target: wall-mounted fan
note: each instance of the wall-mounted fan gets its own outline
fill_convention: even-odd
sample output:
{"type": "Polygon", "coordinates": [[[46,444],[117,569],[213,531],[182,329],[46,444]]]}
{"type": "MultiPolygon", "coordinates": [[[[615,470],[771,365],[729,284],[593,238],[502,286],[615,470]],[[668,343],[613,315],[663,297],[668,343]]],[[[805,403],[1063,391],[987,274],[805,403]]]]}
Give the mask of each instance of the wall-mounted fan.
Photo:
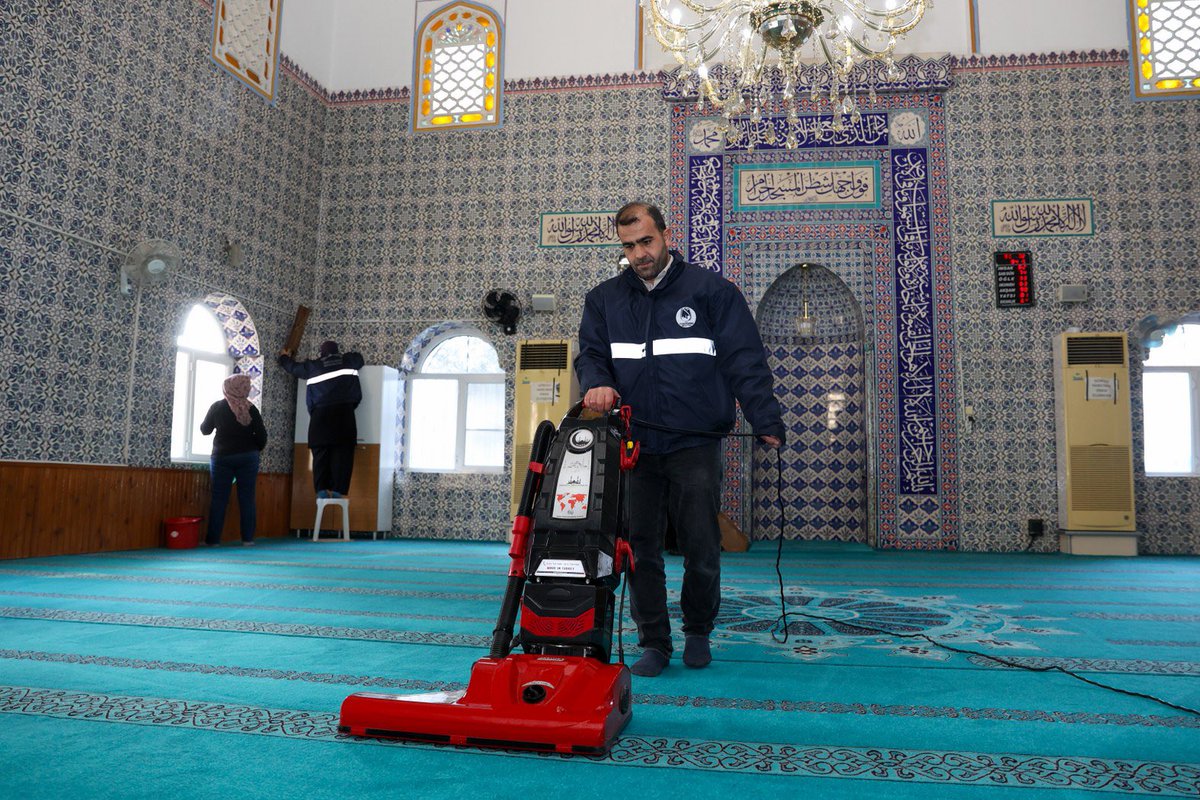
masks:
{"type": "Polygon", "coordinates": [[[121,291],[129,295],[131,283],[140,286],[161,282],[167,274],[179,266],[181,258],[180,250],[174,243],[159,239],[149,239],[139,244],[127,254],[121,268],[121,291]]]}
{"type": "Polygon", "coordinates": [[[490,320],[501,326],[506,335],[513,335],[516,331],[516,324],[520,316],[521,308],[514,294],[498,289],[493,289],[485,295],[482,304],[482,309],[485,316],[490,320]]]}
{"type": "Polygon", "coordinates": [[[1135,331],[1135,336],[1143,348],[1152,349],[1161,346],[1165,337],[1174,333],[1180,323],[1180,319],[1173,319],[1163,315],[1151,314],[1138,321],[1135,331]]]}

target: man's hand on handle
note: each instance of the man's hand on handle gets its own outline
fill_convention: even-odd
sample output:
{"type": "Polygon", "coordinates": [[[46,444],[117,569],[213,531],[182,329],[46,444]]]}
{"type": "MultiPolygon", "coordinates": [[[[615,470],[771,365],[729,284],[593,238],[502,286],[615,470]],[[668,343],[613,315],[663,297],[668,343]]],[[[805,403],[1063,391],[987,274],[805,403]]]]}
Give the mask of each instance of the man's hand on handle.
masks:
{"type": "Polygon", "coordinates": [[[611,387],[595,387],[587,392],[583,399],[583,407],[589,410],[601,413],[606,413],[616,406],[621,396],[611,387]]]}
{"type": "MultiPolygon", "coordinates": [[[[608,412],[618,404],[620,397],[613,387],[596,387],[586,392],[583,398],[583,407],[587,410],[603,414],[608,412]]],[[[774,449],[781,448],[782,440],[778,437],[770,435],[762,435],[758,437],[764,444],[774,449]]]]}

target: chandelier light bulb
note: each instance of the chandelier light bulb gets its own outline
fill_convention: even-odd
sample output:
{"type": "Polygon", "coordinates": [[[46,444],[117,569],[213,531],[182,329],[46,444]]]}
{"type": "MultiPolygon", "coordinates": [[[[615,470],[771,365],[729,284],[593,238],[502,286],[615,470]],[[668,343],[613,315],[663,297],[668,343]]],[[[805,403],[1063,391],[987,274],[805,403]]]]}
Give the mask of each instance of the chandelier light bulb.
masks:
{"type": "MultiPolygon", "coordinates": [[[[850,115],[852,125],[862,118],[856,103],[844,104],[850,95],[865,87],[873,105],[877,81],[896,83],[904,76],[892,57],[898,38],[914,28],[932,3],[928,0],[671,0],[642,0],[650,30],[659,44],[681,64],[676,78],[730,122],[754,108],[756,121],[775,113],[787,116],[782,138],[789,144],[798,140],[799,113],[819,113],[823,97],[827,98],[835,130],[842,128],[841,117],[850,115]],[[860,69],[869,60],[885,65],[863,73],[860,69]]],[[[761,133],[751,135],[749,144],[765,142],[765,129],[775,129],[768,124],[761,133]]]]}

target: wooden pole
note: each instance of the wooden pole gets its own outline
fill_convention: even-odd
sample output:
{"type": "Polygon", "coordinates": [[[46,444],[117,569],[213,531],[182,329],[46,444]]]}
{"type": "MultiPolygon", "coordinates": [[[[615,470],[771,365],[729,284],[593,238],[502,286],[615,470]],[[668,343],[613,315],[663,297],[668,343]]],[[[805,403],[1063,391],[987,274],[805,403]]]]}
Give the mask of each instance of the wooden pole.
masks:
{"type": "Polygon", "coordinates": [[[282,352],[294,357],[302,339],[310,312],[309,308],[303,305],[299,305],[290,331],[282,352]]]}

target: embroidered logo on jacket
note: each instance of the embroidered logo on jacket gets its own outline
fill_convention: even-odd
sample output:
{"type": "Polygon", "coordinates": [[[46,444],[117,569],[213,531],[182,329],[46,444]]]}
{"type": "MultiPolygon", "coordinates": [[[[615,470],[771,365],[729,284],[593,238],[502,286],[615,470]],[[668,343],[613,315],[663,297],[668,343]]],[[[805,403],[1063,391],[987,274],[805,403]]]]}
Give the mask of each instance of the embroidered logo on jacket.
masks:
{"type": "Polygon", "coordinates": [[[675,319],[678,325],[682,328],[689,328],[695,325],[696,321],[696,315],[694,310],[689,307],[682,307],[677,311],[675,319]]]}

